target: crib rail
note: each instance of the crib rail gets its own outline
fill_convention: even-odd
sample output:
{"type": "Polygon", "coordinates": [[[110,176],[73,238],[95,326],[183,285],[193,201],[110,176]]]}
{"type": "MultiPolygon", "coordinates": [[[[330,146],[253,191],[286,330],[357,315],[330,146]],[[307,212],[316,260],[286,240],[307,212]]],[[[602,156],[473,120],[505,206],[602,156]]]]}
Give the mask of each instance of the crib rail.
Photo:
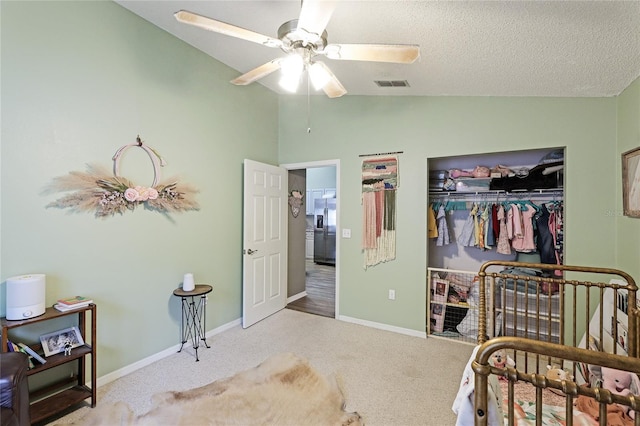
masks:
{"type": "MultiPolygon", "coordinates": [[[[509,425],[515,424],[514,407],[514,387],[535,393],[534,399],[536,424],[541,426],[543,397],[553,390],[554,398],[564,398],[564,407],[567,425],[571,426],[581,413],[574,411],[574,401],[589,403],[589,410],[597,411],[600,425],[607,425],[608,409],[616,409],[613,404],[628,407],[640,414],[640,395],[621,396],[602,388],[597,367],[608,367],[640,375],[640,310],[637,302],[638,288],[633,278],[623,271],[605,268],[498,261],[490,261],[482,265],[478,274],[478,341],[481,345],[472,366],[475,373],[475,425],[487,425],[488,387],[489,379],[496,380],[496,376],[507,379],[505,414],[509,425]],[[547,378],[547,371],[550,366],[557,366],[568,373],[565,380],[547,378]],[[515,366],[499,366],[491,357],[500,350],[503,359],[510,356],[515,366]]],[[[636,415],[634,425],[640,426],[640,415],[636,415]]],[[[493,389],[502,389],[494,383],[493,389]]]]}
{"type": "MultiPolygon", "coordinates": [[[[584,363],[618,369],[640,374],[640,359],[617,354],[612,354],[548,342],[538,341],[520,337],[499,337],[487,341],[480,346],[472,366],[475,374],[475,426],[487,426],[488,415],[488,381],[491,374],[506,377],[509,381],[508,425],[515,425],[512,398],[513,383],[517,381],[528,383],[536,387],[537,424],[541,424],[541,390],[545,388],[557,389],[564,394],[567,425],[573,425],[573,400],[580,395],[591,398],[599,403],[600,425],[607,425],[607,406],[613,404],[621,404],[640,413],[640,398],[632,395],[628,396],[617,395],[603,388],[580,386],[572,380],[552,380],[541,374],[524,372],[511,367],[497,368],[490,364],[490,359],[495,352],[501,350],[511,350],[541,356],[549,356],[577,363],[584,363]]],[[[635,425],[640,426],[640,414],[635,419],[635,425]]]]}
{"type": "Polygon", "coordinates": [[[502,336],[525,337],[530,339],[589,349],[593,341],[602,346],[609,341],[613,342],[610,353],[626,352],[631,357],[639,356],[637,298],[637,286],[633,278],[623,271],[607,268],[500,261],[491,261],[483,264],[479,272],[479,299],[478,342],[482,343],[493,337],[502,336]],[[552,276],[532,276],[508,273],[509,268],[547,271],[552,270],[552,276]],[[629,318],[627,329],[618,326],[627,314],[629,318]],[[607,297],[612,298],[614,308],[610,307],[607,297]],[[596,304],[601,308],[596,311],[596,304]]]}
{"type": "Polygon", "coordinates": [[[629,324],[634,324],[629,328],[635,330],[635,344],[636,348],[634,353],[636,357],[640,357],[640,342],[639,338],[640,328],[640,307],[629,308],[629,324]]]}

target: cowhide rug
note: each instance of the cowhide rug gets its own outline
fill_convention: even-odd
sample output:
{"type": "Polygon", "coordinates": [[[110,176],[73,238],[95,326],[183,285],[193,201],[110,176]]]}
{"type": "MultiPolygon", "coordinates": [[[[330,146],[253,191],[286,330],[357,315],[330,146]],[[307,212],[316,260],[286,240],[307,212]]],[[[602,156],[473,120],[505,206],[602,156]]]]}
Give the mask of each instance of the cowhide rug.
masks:
{"type": "Polygon", "coordinates": [[[277,425],[343,425],[358,426],[363,424],[360,414],[344,412],[345,400],[334,378],[330,380],[319,374],[303,359],[293,354],[286,353],[271,357],[256,367],[227,378],[188,391],[159,393],[153,396],[153,407],[145,414],[137,416],[125,402],[99,405],[77,423],[84,425],[277,425]]]}

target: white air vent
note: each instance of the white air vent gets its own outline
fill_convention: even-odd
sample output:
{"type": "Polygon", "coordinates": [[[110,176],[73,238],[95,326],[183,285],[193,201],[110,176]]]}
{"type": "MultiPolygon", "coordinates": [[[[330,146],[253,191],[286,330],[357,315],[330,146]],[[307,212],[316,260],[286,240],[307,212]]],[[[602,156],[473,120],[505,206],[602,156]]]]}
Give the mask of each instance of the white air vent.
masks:
{"type": "Polygon", "coordinates": [[[408,87],[410,86],[407,80],[376,80],[374,81],[378,87],[408,87]]]}

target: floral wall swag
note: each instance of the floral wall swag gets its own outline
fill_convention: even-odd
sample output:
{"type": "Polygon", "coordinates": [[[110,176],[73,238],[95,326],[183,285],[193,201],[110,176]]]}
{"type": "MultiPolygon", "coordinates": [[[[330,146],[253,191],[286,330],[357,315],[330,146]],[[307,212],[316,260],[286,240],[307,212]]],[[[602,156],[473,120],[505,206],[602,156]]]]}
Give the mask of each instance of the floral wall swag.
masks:
{"type": "Polygon", "coordinates": [[[156,150],[144,144],[138,136],[136,142],[120,147],[113,156],[114,165],[112,175],[102,167],[87,165],[88,172],[71,171],[68,175],[54,178],[53,182],[50,186],[50,190],[62,192],[75,191],[47,205],[47,207],[67,208],[77,212],[95,211],[95,216],[103,218],[117,214],[122,214],[128,210],[133,210],[138,206],[164,213],[179,212],[200,209],[194,198],[197,189],[188,184],[180,183],[174,178],[158,183],[160,176],[160,167],[164,167],[166,163],[156,150]],[[119,176],[119,163],[122,153],[130,147],[140,147],[150,156],[154,171],[154,179],[152,185],[148,187],[134,184],[127,179],[119,176]]]}

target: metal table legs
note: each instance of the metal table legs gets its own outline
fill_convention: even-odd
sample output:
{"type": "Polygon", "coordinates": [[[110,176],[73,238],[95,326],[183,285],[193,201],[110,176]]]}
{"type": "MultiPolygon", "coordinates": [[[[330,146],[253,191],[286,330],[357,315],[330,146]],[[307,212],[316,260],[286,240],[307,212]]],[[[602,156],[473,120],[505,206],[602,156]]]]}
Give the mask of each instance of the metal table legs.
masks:
{"type": "Polygon", "coordinates": [[[196,361],[199,361],[198,354],[198,350],[201,340],[207,348],[211,347],[207,343],[205,333],[207,295],[202,293],[197,301],[195,296],[181,296],[182,311],[181,322],[181,345],[178,352],[181,352],[185,343],[190,339],[196,355],[196,361]]]}

